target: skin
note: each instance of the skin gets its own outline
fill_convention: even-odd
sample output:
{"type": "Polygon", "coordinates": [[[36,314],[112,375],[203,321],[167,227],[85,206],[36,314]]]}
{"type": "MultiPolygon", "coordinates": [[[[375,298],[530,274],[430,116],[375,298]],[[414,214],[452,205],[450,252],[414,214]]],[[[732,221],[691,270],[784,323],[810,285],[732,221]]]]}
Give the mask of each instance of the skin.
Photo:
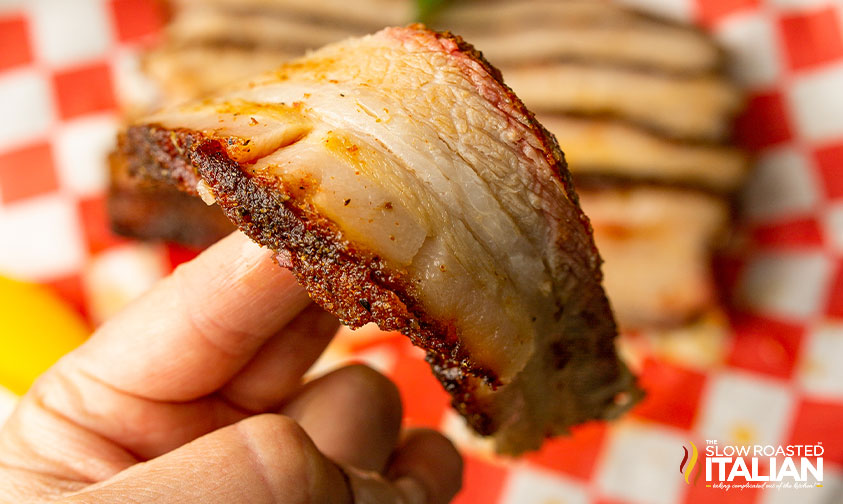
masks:
{"type": "Polygon", "coordinates": [[[43,502],[80,503],[269,503],[446,504],[461,486],[462,460],[452,444],[439,434],[428,430],[401,431],[401,404],[395,385],[374,370],[361,365],[347,366],[304,384],[302,376],[321,353],[339,327],[336,319],[312,304],[289,272],[273,262],[271,252],[258,247],[240,233],[234,233],[175,271],[158,286],[101,327],[84,345],[66,356],[37,380],[0,432],[0,503],[43,502]]]}

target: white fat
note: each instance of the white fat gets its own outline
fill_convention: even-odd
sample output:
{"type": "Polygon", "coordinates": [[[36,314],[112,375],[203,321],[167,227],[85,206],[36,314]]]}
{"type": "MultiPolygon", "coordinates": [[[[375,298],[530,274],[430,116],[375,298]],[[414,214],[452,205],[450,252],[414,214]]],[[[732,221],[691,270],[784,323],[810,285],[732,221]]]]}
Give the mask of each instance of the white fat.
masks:
{"type": "MultiPolygon", "coordinates": [[[[527,339],[530,332],[523,329],[531,324],[530,318],[533,314],[525,312],[520,299],[514,298],[511,291],[500,287],[500,283],[493,280],[479,283],[453,254],[442,236],[429,237],[418,253],[409,272],[419,280],[420,294],[425,305],[436,307],[444,313],[459,313],[463,323],[474,330],[462,334],[462,341],[472,352],[472,357],[480,362],[500,364],[496,361],[503,355],[512,363],[517,363],[528,357],[530,348],[527,339]]],[[[497,369],[507,369],[505,365],[497,369]]]]}
{"type": "Polygon", "coordinates": [[[543,125],[556,136],[560,144],[565,146],[565,155],[574,173],[611,173],[632,178],[649,178],[696,183],[724,191],[734,191],[744,179],[747,169],[745,156],[737,149],[716,145],[688,144],[669,140],[638,128],[612,121],[573,118],[549,115],[540,117],[543,125]]]}
{"type": "MultiPolygon", "coordinates": [[[[326,70],[314,63],[315,81],[293,72],[280,77],[271,73],[226,96],[230,103],[264,104],[268,109],[283,104],[301,104],[292,118],[273,118],[282,132],[292,127],[298,136],[281,135],[288,141],[252,164],[251,171],[278,176],[285,183],[308,179],[301,186],[317,210],[338,224],[348,239],[366,246],[407,272],[430,315],[442,321],[460,321],[463,342],[477,362],[496,370],[504,382],[519,372],[532,354],[536,333],[554,331],[554,295],[546,250],[556,237],[549,234],[546,214],[557,215],[563,202],[535,195],[542,187],[533,177],[553,178],[550,168],[524,134],[524,129],[478,93],[474,85],[449,66],[443,53],[408,59],[405,52],[378,48],[379,53],[364,60],[364,68],[326,70]],[[344,156],[341,150],[327,148],[325,143],[342,137],[360,148],[360,157],[344,156]],[[372,77],[361,85],[343,85],[341,74],[334,79],[331,72],[355,72],[372,77]],[[424,93],[406,92],[428,86],[424,93]]],[[[225,123],[221,134],[231,134],[243,127],[242,119],[225,123]]],[[[259,141],[261,148],[274,142],[259,141]]],[[[560,189],[555,196],[565,198],[560,189]]]]}
{"type": "MultiPolygon", "coordinates": [[[[430,103],[415,104],[411,100],[398,104],[371,88],[350,90],[332,84],[285,84],[262,86],[241,92],[238,97],[249,101],[275,103],[306,99],[308,112],[328,124],[322,128],[356,132],[377,149],[401,162],[403,170],[373,170],[369,174],[388,190],[407,193],[416,203],[407,206],[432,228],[448,230],[454,221],[466,223],[466,239],[482,248],[470,254],[457,253],[457,257],[472,257],[472,264],[465,265],[471,273],[494,273],[497,264],[509,263],[514,282],[523,281],[522,290],[532,290],[535,285],[533,278],[543,275],[544,266],[535,246],[545,237],[541,233],[544,229],[541,215],[531,208],[508,209],[503,202],[517,203],[528,189],[517,175],[525,170],[516,166],[498,163],[499,159],[518,159],[514,152],[498,152],[502,145],[484,131],[468,130],[463,135],[473,137],[467,141],[455,142],[449,139],[460,138],[460,118],[424,116],[424,110],[411,109],[402,114],[389,113],[405,104],[430,108],[430,103]],[[521,218],[534,216],[533,224],[521,229],[509,214],[517,214],[521,218]],[[498,178],[510,187],[497,187],[495,193],[485,178],[498,178]],[[477,167],[489,169],[498,168],[500,173],[478,173],[477,167]],[[415,131],[413,136],[404,135],[404,131],[415,131]]],[[[469,114],[484,115],[484,122],[469,117],[468,124],[483,124],[491,130],[505,134],[509,131],[507,121],[497,114],[468,108],[469,114]],[[495,119],[499,122],[491,125],[483,123],[495,119]]],[[[478,101],[476,108],[488,106],[466,89],[459,98],[478,101]]],[[[442,97],[451,100],[456,97],[442,97]]]]}
{"type": "Polygon", "coordinates": [[[507,82],[530,108],[535,110],[571,112],[590,114],[611,113],[663,129],[682,136],[695,137],[720,138],[728,126],[728,119],[741,104],[740,94],[734,86],[718,78],[709,75],[682,77],[595,65],[561,63],[542,66],[536,65],[510,69],[507,73],[507,82]]]}
{"type": "Polygon", "coordinates": [[[289,184],[294,185],[301,181],[306,185],[313,184],[311,201],[321,213],[339,225],[347,238],[376,251],[395,266],[402,267],[409,265],[425,238],[428,232],[394,195],[384,190],[360,172],[359,167],[327,151],[323,145],[326,130],[318,130],[300,141],[263,158],[254,165],[252,172],[274,175],[289,184]]]}
{"type": "Polygon", "coordinates": [[[564,29],[547,27],[503,34],[491,37],[486,33],[471,34],[470,38],[495,64],[516,63],[524,61],[524,48],[530,48],[530,58],[537,61],[571,58],[589,61],[602,60],[644,64],[670,70],[689,71],[710,69],[717,64],[719,56],[717,49],[704,38],[680,28],[662,28],[656,25],[648,27],[581,27],[569,26],[564,29]]]}
{"type": "Polygon", "coordinates": [[[236,142],[223,142],[223,146],[231,158],[239,162],[246,162],[261,158],[294,141],[307,133],[311,126],[308,120],[291,106],[279,104],[275,107],[261,110],[254,104],[236,104],[229,107],[211,103],[205,103],[198,105],[191,105],[178,108],[173,112],[157,114],[146,120],[151,123],[157,123],[168,128],[185,128],[200,131],[210,136],[225,139],[240,139],[236,142]],[[236,113],[229,112],[227,107],[243,111],[236,113]]]}
{"type": "Polygon", "coordinates": [[[197,192],[202,200],[209,206],[216,204],[216,198],[209,185],[205,181],[200,179],[196,186],[197,192]]]}

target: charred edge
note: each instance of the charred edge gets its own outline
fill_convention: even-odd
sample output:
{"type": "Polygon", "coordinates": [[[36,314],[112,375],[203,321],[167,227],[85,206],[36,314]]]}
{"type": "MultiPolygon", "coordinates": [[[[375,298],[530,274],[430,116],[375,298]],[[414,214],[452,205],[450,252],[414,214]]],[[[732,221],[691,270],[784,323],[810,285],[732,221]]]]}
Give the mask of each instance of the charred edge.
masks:
{"type": "MultiPolygon", "coordinates": [[[[618,61],[608,57],[598,59],[573,56],[548,56],[539,58],[499,61],[504,69],[517,69],[558,64],[573,64],[596,68],[620,69],[639,74],[669,77],[675,79],[693,79],[706,77],[727,79],[719,69],[681,70],[639,62],[618,61]]],[[[224,51],[238,51],[244,58],[257,51],[268,53],[276,53],[288,60],[292,58],[291,54],[302,53],[322,46],[292,41],[286,42],[276,41],[270,42],[240,37],[225,37],[220,36],[193,39],[162,47],[177,51],[203,50],[224,51]]],[[[645,124],[648,128],[672,136],[672,132],[645,124]]]]}
{"type": "Polygon", "coordinates": [[[472,398],[476,379],[496,388],[501,383],[495,373],[473,363],[461,346],[455,326],[431,318],[400,274],[390,271],[380,258],[345,241],[332,223],[316,214],[307,205],[293,199],[272,181],[244,173],[236,162],[229,158],[218,141],[204,138],[200,133],[184,130],[171,131],[152,126],[137,126],[129,129],[121,143],[124,154],[139,156],[128,161],[136,170],[159,179],[170,178],[184,191],[195,194],[195,184],[183,182],[192,178],[183,170],[189,170],[194,178],[198,176],[210,186],[226,216],[251,239],[277,252],[289,255],[293,274],[315,302],[338,317],[345,324],[355,328],[374,321],[381,329],[399,331],[427,352],[427,360],[436,376],[452,396],[452,404],[480,434],[493,434],[497,427],[491,418],[472,398]],[[173,135],[180,149],[187,149],[192,163],[174,162],[173,135]]]}
{"type": "Polygon", "coordinates": [[[111,187],[107,193],[106,204],[109,223],[112,230],[119,235],[142,240],[162,240],[174,242],[193,248],[206,248],[236,229],[219,209],[205,205],[201,200],[171,188],[154,188],[120,189],[111,187]]]}
{"type": "MultiPolygon", "coordinates": [[[[328,17],[291,8],[275,7],[269,5],[260,7],[256,6],[227,5],[214,7],[218,12],[236,17],[260,15],[287,19],[319,26],[346,29],[351,34],[362,35],[382,28],[382,24],[343,17],[328,17]]],[[[696,36],[717,52],[716,63],[708,70],[721,73],[726,67],[727,52],[698,26],[686,23],[681,23],[662,17],[624,6],[616,6],[618,10],[628,13],[631,19],[627,25],[634,26],[636,21],[641,21],[662,27],[685,31],[696,36]]],[[[269,45],[256,41],[248,41],[220,36],[210,39],[179,41],[185,45],[193,45],[204,46],[208,44],[226,47],[241,47],[245,49],[263,48],[269,45]]],[[[446,5],[433,19],[434,23],[447,21],[448,9],[446,5]]],[[[293,43],[282,46],[286,48],[293,47],[293,43]]],[[[303,47],[307,44],[299,44],[294,47],[303,47]]],[[[172,17],[172,8],[167,13],[172,17]]],[[[168,4],[161,0],[157,3],[168,4]]],[[[466,28],[473,29],[472,24],[466,28]]],[[[446,29],[455,27],[443,26],[446,29]]],[[[569,22],[567,26],[575,26],[569,22]]],[[[461,26],[456,28],[461,29],[466,27],[461,26]]],[[[576,26],[585,26],[579,23],[576,26]]]]}
{"type": "Polygon", "coordinates": [[[217,207],[209,206],[198,198],[178,190],[168,181],[156,181],[132,176],[129,172],[125,157],[113,151],[109,156],[109,184],[106,200],[107,215],[111,229],[120,235],[143,240],[163,240],[176,242],[189,247],[205,248],[236,229],[217,207]]]}
{"type": "MultiPolygon", "coordinates": [[[[585,282],[589,288],[581,293],[582,298],[590,300],[578,318],[578,324],[587,328],[584,333],[602,335],[598,338],[591,338],[593,344],[598,345],[593,354],[582,353],[582,355],[595,355],[599,358],[593,365],[597,373],[603,377],[602,383],[617,383],[625,367],[617,355],[613,344],[618,332],[609,301],[601,285],[603,275],[601,268],[602,260],[594,242],[593,231],[590,221],[579,206],[579,199],[575,191],[572,177],[562,152],[554,136],[539,123],[533,114],[504,82],[501,73],[485,59],[481,53],[463,39],[448,32],[440,33],[434,32],[437,37],[453,40],[459,50],[476,61],[497,81],[517,111],[526,118],[528,127],[535,133],[540,141],[546,160],[558,178],[568,198],[574,206],[576,217],[579,221],[582,244],[588,251],[586,267],[594,279],[594,283],[585,282]]],[[[578,246],[563,241],[556,245],[576,256],[583,254],[578,246]]],[[[580,276],[568,266],[563,266],[573,278],[580,276]]],[[[610,407],[614,399],[609,397],[602,406],[606,408],[610,407]]],[[[577,420],[584,421],[590,419],[588,412],[583,412],[583,417],[577,420]]],[[[583,384],[571,384],[575,391],[583,384]]],[[[586,395],[592,392],[584,388],[581,393],[586,395]]],[[[566,359],[556,356],[555,361],[560,362],[566,359]]],[[[570,222],[570,226],[575,226],[574,222],[570,222]]]]}
{"type": "Polygon", "coordinates": [[[479,63],[489,75],[497,81],[518,112],[526,117],[530,128],[538,137],[546,154],[546,158],[552,168],[554,168],[570,200],[578,205],[578,200],[563,152],[558,145],[554,136],[547,131],[537,120],[534,113],[529,110],[511,88],[505,84],[501,71],[495,67],[472,45],[460,37],[449,32],[434,32],[438,38],[451,40],[456,44],[460,51],[479,63]]]}
{"type": "Polygon", "coordinates": [[[196,186],[199,181],[198,177],[190,164],[189,158],[186,154],[193,148],[194,137],[160,129],[155,130],[145,127],[130,127],[126,132],[118,136],[118,150],[125,160],[128,175],[137,179],[144,179],[169,184],[185,192],[196,195],[196,186]]]}

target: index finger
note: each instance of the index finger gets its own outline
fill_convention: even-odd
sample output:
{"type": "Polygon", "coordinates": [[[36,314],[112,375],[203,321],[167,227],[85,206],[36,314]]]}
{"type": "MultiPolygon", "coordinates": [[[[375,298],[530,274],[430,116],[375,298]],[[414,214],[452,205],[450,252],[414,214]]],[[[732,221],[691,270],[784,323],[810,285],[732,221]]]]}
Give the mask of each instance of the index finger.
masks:
{"type": "Polygon", "coordinates": [[[266,340],[279,331],[310,303],[305,291],[298,285],[290,272],[275,263],[272,252],[261,248],[239,232],[235,232],[210,248],[163,280],[153,289],[106,323],[81,347],[60,364],[74,366],[80,371],[125,393],[158,401],[189,401],[216,391],[248,362],[266,340]]]}

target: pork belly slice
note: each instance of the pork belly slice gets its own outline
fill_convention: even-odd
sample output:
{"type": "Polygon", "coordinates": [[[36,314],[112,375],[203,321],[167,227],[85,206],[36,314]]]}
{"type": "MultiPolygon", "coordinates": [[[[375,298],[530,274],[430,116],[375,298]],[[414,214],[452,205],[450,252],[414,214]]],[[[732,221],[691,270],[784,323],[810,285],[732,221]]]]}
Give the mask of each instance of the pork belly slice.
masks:
{"type": "Polygon", "coordinates": [[[484,29],[490,31],[504,31],[529,27],[570,25],[574,24],[607,25],[627,24],[637,21],[648,19],[630,10],[611,2],[588,0],[521,0],[517,2],[480,0],[462,0],[451,4],[436,13],[435,22],[446,25],[458,25],[465,30],[484,29]]]}
{"type": "Polygon", "coordinates": [[[655,356],[662,360],[705,371],[724,364],[729,355],[732,339],[731,329],[729,319],[723,308],[716,305],[681,326],[669,327],[656,327],[625,334],[619,344],[622,356],[637,364],[648,358],[655,356]]]}
{"type": "Polygon", "coordinates": [[[560,145],[564,146],[566,158],[575,177],[592,176],[608,177],[633,181],[696,187],[720,193],[732,193],[740,187],[748,172],[748,161],[744,153],[735,148],[714,144],[704,144],[675,141],[661,137],[641,128],[620,121],[539,114],[540,121],[557,139],[560,145]]]}
{"type": "Polygon", "coordinates": [[[169,180],[220,205],[227,216],[256,241],[275,250],[315,301],[354,328],[373,321],[385,330],[399,330],[424,349],[435,374],[453,397],[453,404],[479,434],[493,435],[500,452],[515,453],[538,447],[546,436],[565,432],[568,426],[591,419],[612,417],[632,404],[638,393],[632,376],[614,352],[615,324],[601,284],[600,260],[557,144],[502,81],[499,73],[462,39],[416,26],[386,29],[374,35],[333,45],[211,98],[162,111],[130,127],[121,138],[121,150],[135,174],[169,180]]]}
{"type": "Polygon", "coordinates": [[[302,52],[298,49],[266,48],[252,48],[233,46],[180,45],[167,43],[152,50],[143,56],[143,70],[161,90],[161,94],[166,97],[163,104],[174,104],[198,97],[232,83],[275,68],[284,62],[301,56],[302,52]]]}
{"type": "Polygon", "coordinates": [[[735,86],[715,75],[681,76],[588,64],[560,63],[553,64],[505,68],[507,82],[532,110],[585,115],[605,115],[623,119],[646,126],[672,138],[722,140],[729,137],[731,122],[742,102],[740,93],[735,86]]]}
{"type": "MultiPolygon", "coordinates": [[[[499,64],[541,59],[571,59],[608,62],[685,73],[708,72],[719,68],[723,62],[723,54],[716,45],[700,31],[652,18],[606,2],[564,0],[547,2],[457,2],[442,7],[436,12],[435,21],[442,28],[458,30],[471,38],[490,60],[499,64]]],[[[252,1],[213,0],[209,3],[182,2],[183,14],[178,15],[170,33],[179,40],[211,40],[225,34],[229,40],[263,45],[299,43],[301,48],[337,41],[337,33],[349,34],[390,24],[409,22],[414,17],[413,2],[356,1],[352,10],[339,0],[308,2],[302,0],[252,1]]]]}
{"type": "Polygon", "coordinates": [[[267,16],[283,17],[300,21],[312,21],[317,20],[328,26],[351,27],[362,27],[373,31],[386,25],[403,24],[413,19],[415,2],[408,0],[355,0],[352,4],[345,0],[173,0],[176,9],[187,10],[219,9],[234,15],[253,12],[259,12],[267,16]]]}
{"type": "Polygon", "coordinates": [[[109,185],[106,203],[110,227],[115,232],[124,236],[145,240],[163,240],[175,242],[195,248],[204,248],[214,243],[236,229],[217,206],[207,206],[200,198],[179,190],[171,184],[165,182],[145,180],[130,175],[124,157],[115,154],[110,156],[109,185]]]}
{"type": "Polygon", "coordinates": [[[201,8],[188,9],[176,16],[167,29],[172,42],[190,45],[204,44],[220,46],[227,44],[236,46],[253,47],[295,48],[299,56],[309,49],[315,49],[327,44],[355,35],[364,35],[368,31],[358,27],[345,27],[322,23],[317,20],[297,20],[293,15],[277,16],[260,9],[231,12],[223,9],[201,8]]]}
{"type": "Polygon", "coordinates": [[[586,189],[579,186],[582,207],[590,217],[597,245],[604,259],[605,287],[622,330],[662,327],[674,327],[691,321],[717,304],[710,264],[711,253],[726,229],[729,221],[729,208],[724,200],[698,191],[641,186],[595,190],[586,189]]]}
{"type": "Polygon", "coordinates": [[[484,29],[467,30],[479,50],[495,64],[516,66],[534,62],[581,61],[651,70],[659,70],[675,74],[696,74],[708,72],[720,65],[721,56],[715,47],[696,32],[681,28],[657,26],[595,25],[575,25],[568,26],[551,26],[536,28],[525,26],[523,30],[506,31],[492,34],[484,29]]]}

